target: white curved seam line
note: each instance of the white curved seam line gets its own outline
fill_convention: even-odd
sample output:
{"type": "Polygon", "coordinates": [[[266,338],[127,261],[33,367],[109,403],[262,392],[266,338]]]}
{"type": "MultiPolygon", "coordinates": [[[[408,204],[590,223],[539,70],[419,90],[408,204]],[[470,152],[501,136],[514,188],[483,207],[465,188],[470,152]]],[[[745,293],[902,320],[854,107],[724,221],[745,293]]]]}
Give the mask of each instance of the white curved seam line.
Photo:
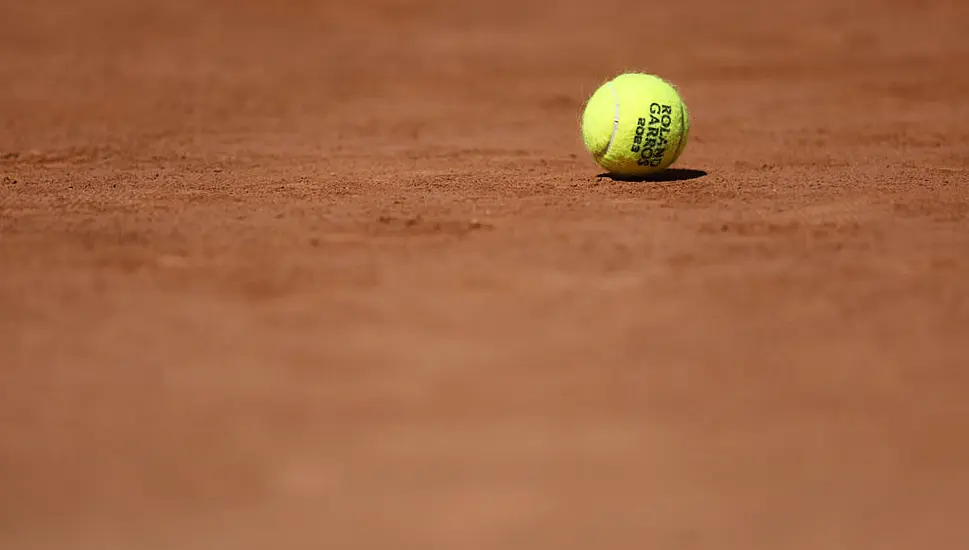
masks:
{"type": "Polygon", "coordinates": [[[608,84],[614,98],[615,109],[614,124],[612,134],[603,155],[604,156],[608,153],[616,137],[618,130],[620,117],[618,96],[611,81],[608,84]]]}

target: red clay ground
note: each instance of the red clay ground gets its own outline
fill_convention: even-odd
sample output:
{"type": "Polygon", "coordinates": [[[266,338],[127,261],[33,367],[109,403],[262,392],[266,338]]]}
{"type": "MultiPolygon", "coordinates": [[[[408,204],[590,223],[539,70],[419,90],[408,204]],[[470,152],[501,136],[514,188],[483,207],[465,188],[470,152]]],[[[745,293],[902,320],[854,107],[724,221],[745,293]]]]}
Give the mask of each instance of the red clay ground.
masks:
{"type": "Polygon", "coordinates": [[[250,548],[485,549],[913,549],[969,547],[969,360],[969,5],[962,1],[814,0],[807,2],[685,0],[667,3],[495,0],[488,2],[217,2],[40,1],[0,1],[0,439],[0,547],[12,549],[250,548]],[[695,117],[694,136],[679,166],[709,173],[688,181],[625,183],[603,179],[582,149],[577,124],[582,101],[604,80],[626,68],[656,72],[678,83],[695,117]]]}

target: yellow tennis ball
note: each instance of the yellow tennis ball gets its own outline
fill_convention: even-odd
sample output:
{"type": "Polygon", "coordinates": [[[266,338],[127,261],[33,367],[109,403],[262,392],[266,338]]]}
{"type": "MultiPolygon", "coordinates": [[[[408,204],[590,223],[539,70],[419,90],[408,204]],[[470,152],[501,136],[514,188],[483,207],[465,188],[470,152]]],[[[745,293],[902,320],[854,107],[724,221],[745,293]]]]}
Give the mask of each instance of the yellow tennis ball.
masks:
{"type": "Polygon", "coordinates": [[[690,127],[689,113],[677,90],[668,82],[655,75],[627,72],[599,87],[588,101],[583,112],[581,128],[586,148],[600,166],[615,176],[640,176],[662,171],[675,162],[686,146],[690,127]]]}

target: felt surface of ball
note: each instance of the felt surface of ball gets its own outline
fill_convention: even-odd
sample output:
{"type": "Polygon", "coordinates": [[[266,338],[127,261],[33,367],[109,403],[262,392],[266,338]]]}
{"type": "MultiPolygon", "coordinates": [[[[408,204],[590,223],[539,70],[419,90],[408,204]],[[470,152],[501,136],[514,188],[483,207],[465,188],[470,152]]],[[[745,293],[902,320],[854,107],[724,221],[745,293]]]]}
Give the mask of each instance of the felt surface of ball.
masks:
{"type": "Polygon", "coordinates": [[[582,116],[581,129],[586,148],[600,166],[615,176],[642,176],[662,171],[675,162],[686,146],[690,127],[689,113],[676,88],[658,76],[639,73],[625,73],[600,86],[588,100],[582,116]]]}

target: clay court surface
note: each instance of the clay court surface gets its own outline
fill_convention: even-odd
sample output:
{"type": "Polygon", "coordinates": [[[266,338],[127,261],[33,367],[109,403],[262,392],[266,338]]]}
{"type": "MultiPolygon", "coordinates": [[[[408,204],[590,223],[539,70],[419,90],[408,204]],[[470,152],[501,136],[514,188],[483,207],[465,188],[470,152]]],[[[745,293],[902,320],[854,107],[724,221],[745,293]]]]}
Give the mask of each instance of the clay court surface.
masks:
{"type": "Polygon", "coordinates": [[[817,550],[969,548],[969,7],[959,0],[580,2],[513,1],[173,2],[1,0],[0,46],[0,549],[528,549],[817,550]],[[583,102],[600,83],[625,69],[658,73],[677,83],[695,118],[691,143],[667,181],[619,182],[602,177],[582,147],[577,124],[583,102]]]}

